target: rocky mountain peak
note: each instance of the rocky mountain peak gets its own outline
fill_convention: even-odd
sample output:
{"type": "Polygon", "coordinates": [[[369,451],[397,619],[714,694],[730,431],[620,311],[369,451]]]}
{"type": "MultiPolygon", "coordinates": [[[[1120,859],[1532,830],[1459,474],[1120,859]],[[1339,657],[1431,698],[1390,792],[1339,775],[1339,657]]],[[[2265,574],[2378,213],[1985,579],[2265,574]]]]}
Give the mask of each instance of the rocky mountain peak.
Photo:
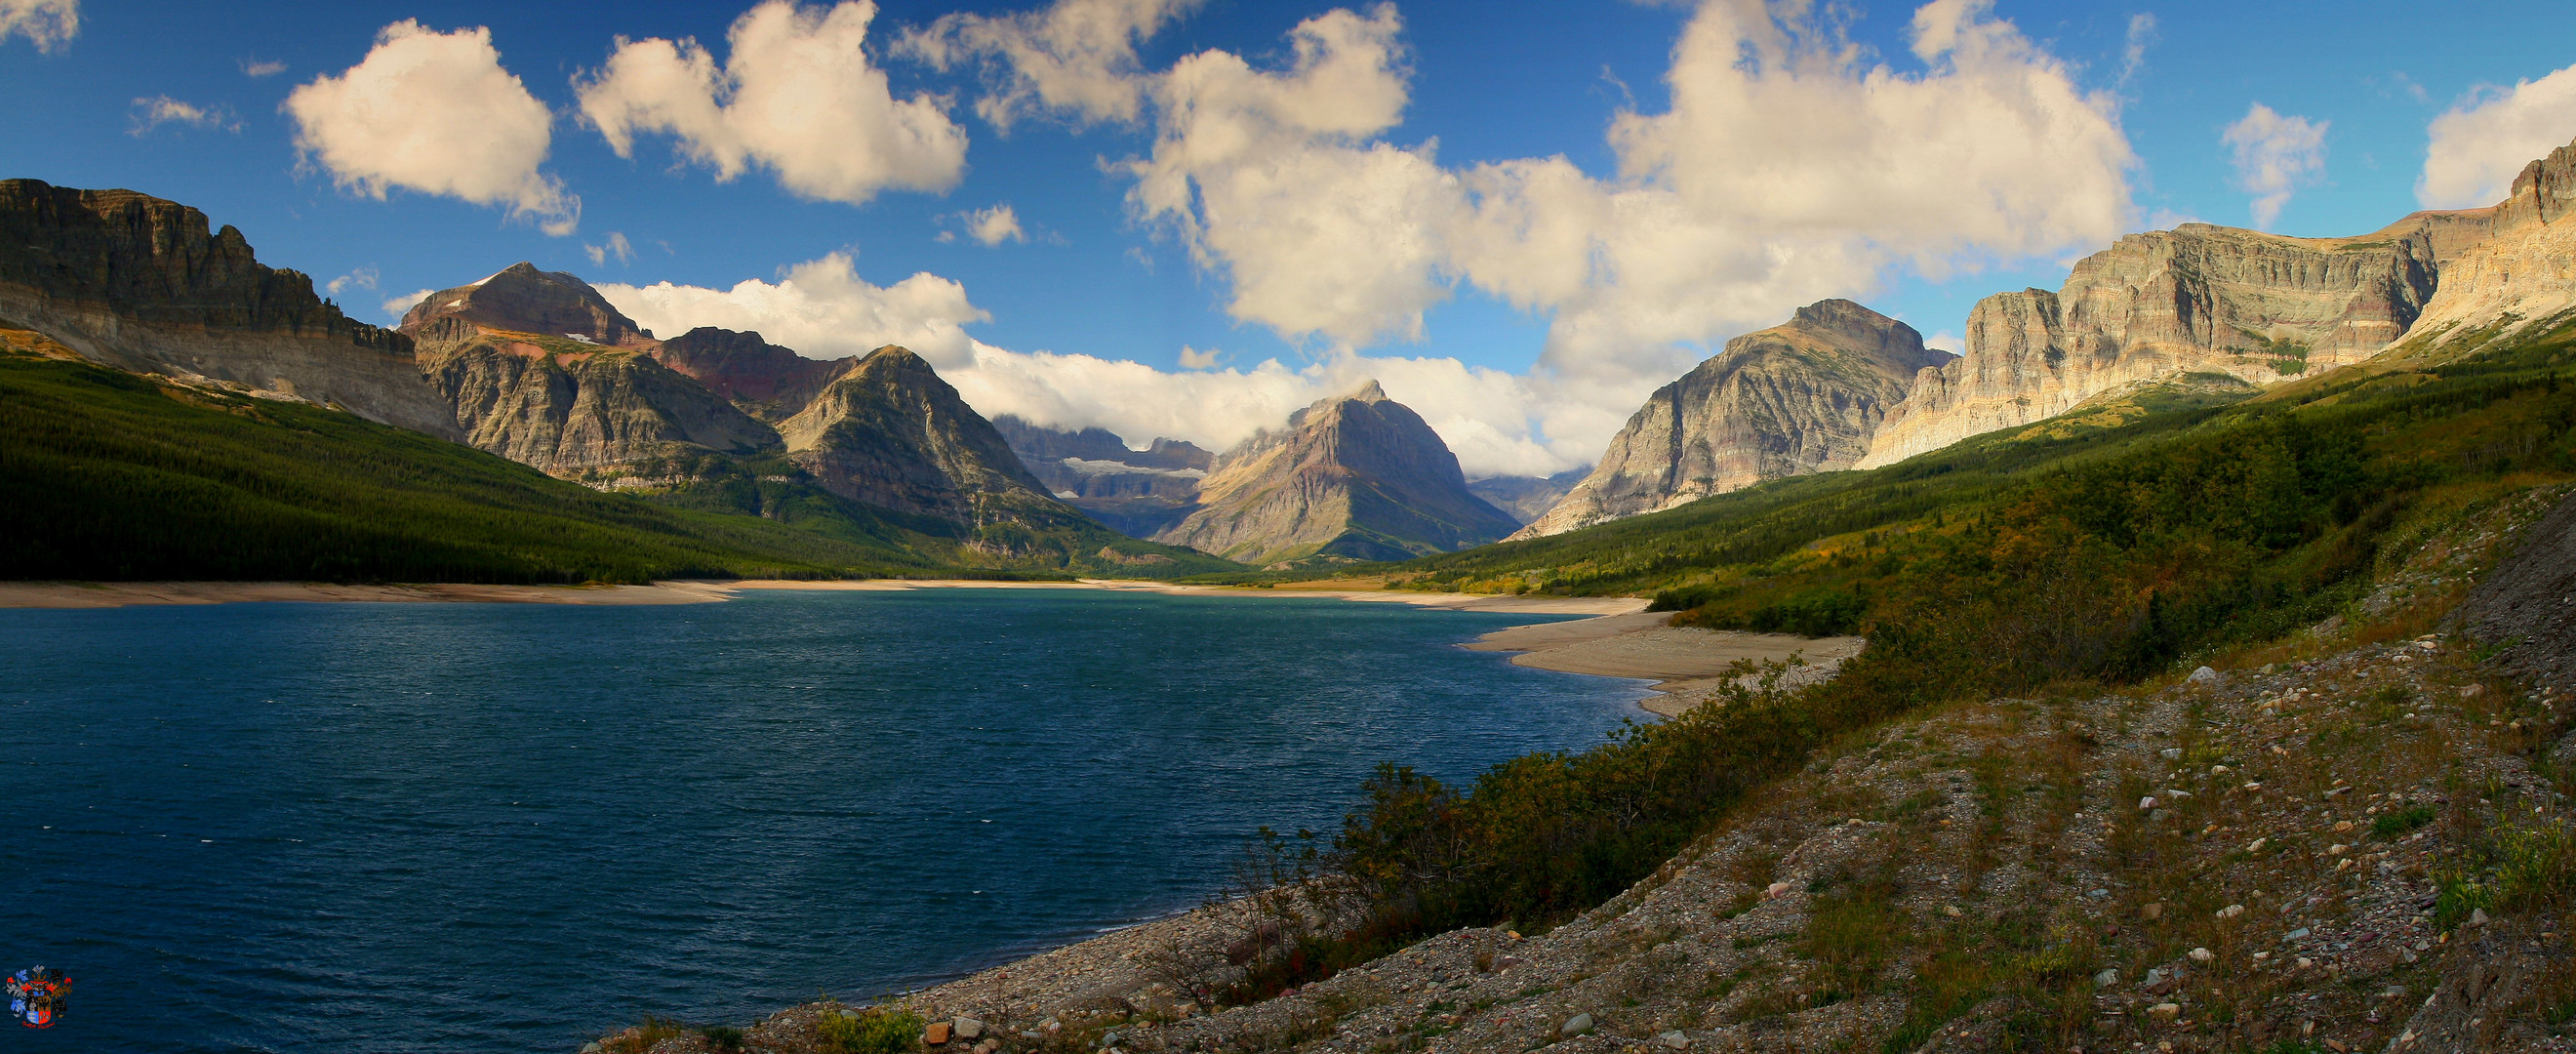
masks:
{"type": "Polygon", "coordinates": [[[434,293],[408,312],[399,327],[404,333],[419,334],[441,319],[455,318],[481,329],[569,337],[607,346],[651,346],[654,337],[618,310],[581,278],[568,272],[547,272],[523,261],[478,282],[434,293]]]}
{"type": "Polygon", "coordinates": [[[1200,491],[1200,509],[1155,539],[1261,565],[1312,560],[1337,561],[1399,559],[1490,542],[1512,531],[1517,522],[1468,490],[1454,454],[1417,413],[1389,398],[1373,380],[1347,394],[1322,400],[1291,415],[1285,431],[1266,431],[1216,458],[1200,491]]]}
{"type": "Polygon", "coordinates": [[[1920,372],[1950,361],[1948,353],[1927,348],[1914,328],[1850,300],[1828,299],[1798,309],[1786,323],[1731,339],[1720,353],[1654,393],[1632,417],[1593,471],[1514,537],[1538,537],[1666,508],[1784,476],[1847,468],[1868,452],[1877,428],[1920,372]]]}
{"type": "Polygon", "coordinates": [[[2554,223],[2576,209],[2576,143],[2554,149],[2547,157],[2531,161],[2515,179],[2508,197],[2496,209],[2495,227],[2499,232],[2526,225],[2554,223]]]}
{"type": "Polygon", "coordinates": [[[668,367],[695,380],[759,418],[775,423],[801,411],[824,387],[849,370],[858,360],[852,357],[824,360],[808,358],[789,348],[767,342],[758,332],[731,331],[714,327],[699,327],[662,342],[655,355],[668,367]]]}

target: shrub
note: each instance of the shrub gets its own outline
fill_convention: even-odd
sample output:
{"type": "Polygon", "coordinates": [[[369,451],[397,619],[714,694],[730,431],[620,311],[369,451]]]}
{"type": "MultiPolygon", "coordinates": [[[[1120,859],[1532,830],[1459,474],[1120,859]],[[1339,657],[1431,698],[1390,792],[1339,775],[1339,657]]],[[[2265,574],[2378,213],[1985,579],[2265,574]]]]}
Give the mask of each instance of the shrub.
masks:
{"type": "Polygon", "coordinates": [[[926,1024],[919,1015],[906,1011],[891,1011],[881,1008],[868,1008],[855,1014],[826,1012],[818,1030],[828,1050],[834,1054],[903,1054],[916,1046],[926,1024]]]}

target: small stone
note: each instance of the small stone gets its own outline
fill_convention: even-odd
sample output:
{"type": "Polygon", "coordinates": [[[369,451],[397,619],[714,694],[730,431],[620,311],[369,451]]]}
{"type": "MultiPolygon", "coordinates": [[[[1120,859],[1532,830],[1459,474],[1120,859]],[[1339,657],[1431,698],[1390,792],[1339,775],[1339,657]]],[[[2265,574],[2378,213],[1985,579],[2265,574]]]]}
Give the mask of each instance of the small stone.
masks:
{"type": "Polygon", "coordinates": [[[2110,895],[2110,891],[2106,888],[2097,888],[2088,891],[2086,895],[2090,898],[2097,899],[2102,899],[2106,898],[2110,895]]]}
{"type": "Polygon", "coordinates": [[[948,1021],[930,1023],[925,1030],[921,1041],[928,1045],[942,1045],[950,1041],[952,1026],[948,1021]]]}
{"type": "Polygon", "coordinates": [[[2120,973],[2116,968],[2106,968],[2094,976],[2094,982],[2097,988],[2106,987],[2119,983],[2120,973]]]}
{"type": "Polygon", "coordinates": [[[2140,910],[2141,917],[2149,921],[2159,920],[2165,908],[2162,902],[2146,904],[2140,910]]]}
{"type": "Polygon", "coordinates": [[[1942,912],[1946,917],[1955,918],[1962,917],[1963,913],[1961,909],[1955,905],[1943,905],[1942,912]]]}
{"type": "Polygon", "coordinates": [[[965,1017],[958,1017],[953,1020],[952,1025],[953,1033],[957,1038],[967,1040],[980,1040],[983,1036],[986,1027],[984,1023],[976,1019],[965,1017]]]}
{"type": "Polygon", "coordinates": [[[2313,960],[2307,957],[2302,956],[2297,958],[2297,966],[2301,969],[2305,969],[2314,965],[2313,960]]]}
{"type": "Polygon", "coordinates": [[[2187,952],[2188,956],[2193,962],[2206,963],[2214,961],[2216,957],[2215,953],[2205,947],[2196,947],[2187,952]]]}
{"type": "Polygon", "coordinates": [[[2211,667],[2203,665],[2192,671],[2186,679],[2188,683],[2199,684],[2216,684],[2221,676],[2211,667]]]}
{"type": "Polygon", "coordinates": [[[2489,920],[2482,908],[2475,908],[2467,921],[2467,925],[2474,927],[2482,927],[2488,924],[2489,920]]]}
{"type": "Polygon", "coordinates": [[[2341,843],[2337,843],[2329,846],[2326,852],[2330,856],[2341,856],[2349,851],[2349,845],[2341,843]]]}
{"type": "Polygon", "coordinates": [[[2159,751],[2160,756],[2166,760],[2179,760],[2182,756],[2183,751],[2179,748],[2165,748],[2159,751]]]}
{"type": "Polygon", "coordinates": [[[2215,917],[2221,919],[2233,919],[2245,913],[2245,906],[2240,903],[2228,905],[2216,912],[2215,917]]]}
{"type": "Polygon", "coordinates": [[[2301,927],[2288,932],[2284,936],[2284,941],[2293,941],[2306,938],[2312,933],[2308,927],[2301,927]]]}
{"type": "Polygon", "coordinates": [[[1773,882],[1766,888],[1764,896],[1766,900],[1776,899],[1788,893],[1792,887],[1789,882],[1773,882]]]}
{"type": "Polygon", "coordinates": [[[581,1054],[601,1054],[603,1047],[598,1041],[592,1041],[585,1044],[581,1049],[581,1054]]]}
{"type": "Polygon", "coordinates": [[[2151,1015],[2164,1022],[2170,1022],[2178,1018],[2181,1010],[2178,1004],[2169,1002],[2156,1004],[2148,1010],[2151,1015]]]}
{"type": "Polygon", "coordinates": [[[2346,820],[2338,821],[2331,827],[2334,833],[2343,833],[2348,832],[2354,829],[2355,825],[2352,821],[2346,820]]]}
{"type": "Polygon", "coordinates": [[[2157,799],[2153,796],[2146,796],[2141,798],[2138,805],[2138,809],[2142,811],[2151,811],[2156,807],[2157,799]]]}
{"type": "Polygon", "coordinates": [[[1657,1038],[1658,1043],[1666,1048],[1674,1050],[1685,1050],[1691,1045],[1691,1039],[1684,1033],[1678,1030],[1674,1030],[1659,1034],[1657,1038]]]}
{"type": "Polygon", "coordinates": [[[2461,698],[2474,698],[2483,694],[2484,686],[2480,684],[2471,684],[2461,687],[2458,693],[2461,698]]]}
{"type": "Polygon", "coordinates": [[[2268,837],[2259,837],[2246,845],[2245,851],[2250,854],[2261,852],[2268,842],[2268,837]]]}
{"type": "Polygon", "coordinates": [[[2221,777],[2227,775],[2232,771],[2228,766],[2222,765],[2214,765],[2209,772],[2212,777],[2221,777]]]}
{"type": "Polygon", "coordinates": [[[1579,1013],[1565,1021],[1558,1030],[1560,1036],[1569,1038],[1591,1033],[1595,1026],[1593,1017],[1588,1013],[1579,1013]]]}

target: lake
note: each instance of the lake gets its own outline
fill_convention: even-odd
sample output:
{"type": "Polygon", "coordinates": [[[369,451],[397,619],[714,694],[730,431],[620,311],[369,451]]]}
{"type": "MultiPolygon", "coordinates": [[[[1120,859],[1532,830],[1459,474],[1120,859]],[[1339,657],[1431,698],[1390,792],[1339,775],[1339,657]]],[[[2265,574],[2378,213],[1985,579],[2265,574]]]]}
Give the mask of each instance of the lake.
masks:
{"type": "Polygon", "coordinates": [[[18,1039],[44,1050],[561,1052],[649,1013],[738,1026],[822,994],[867,1000],[1197,904],[1217,891],[1254,828],[1335,830],[1373,767],[1390,760],[1454,781],[1531,750],[1581,749],[1642,712],[1643,684],[1528,669],[1450,645],[1548,616],[1459,612],[1311,598],[1182,596],[1074,590],[935,589],[906,592],[751,592],[730,603],[659,607],[450,604],[249,604],[0,613],[0,759],[8,772],[0,971],[53,965],[76,982],[63,1025],[18,1039]]]}

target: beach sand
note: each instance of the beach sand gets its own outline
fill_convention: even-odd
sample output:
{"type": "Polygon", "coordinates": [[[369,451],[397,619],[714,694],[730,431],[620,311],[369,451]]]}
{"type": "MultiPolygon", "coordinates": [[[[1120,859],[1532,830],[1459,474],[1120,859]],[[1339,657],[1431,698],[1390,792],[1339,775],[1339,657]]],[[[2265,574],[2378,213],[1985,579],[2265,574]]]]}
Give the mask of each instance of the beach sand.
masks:
{"type": "Polygon", "coordinates": [[[1713,697],[1730,679],[1729,670],[1738,660],[1781,661],[1796,655],[1807,664],[1782,679],[1790,687],[1830,677],[1844,660],[1858,654],[1866,641],[1856,637],[1811,639],[1790,635],[1719,631],[1667,625],[1671,614],[1640,611],[1582,620],[1515,627],[1487,634],[1464,647],[1474,650],[1521,652],[1511,660],[1518,665],[1582,674],[1655,680],[1658,694],[1640,704],[1651,712],[1673,717],[1713,697]]]}

